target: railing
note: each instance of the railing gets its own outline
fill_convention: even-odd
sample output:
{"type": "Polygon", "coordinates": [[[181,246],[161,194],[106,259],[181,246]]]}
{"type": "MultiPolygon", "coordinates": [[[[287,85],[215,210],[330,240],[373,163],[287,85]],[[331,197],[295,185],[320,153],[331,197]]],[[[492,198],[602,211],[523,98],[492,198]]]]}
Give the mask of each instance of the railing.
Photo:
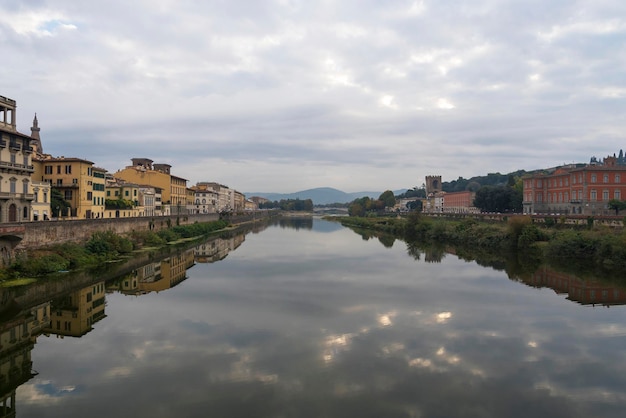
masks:
{"type": "Polygon", "coordinates": [[[0,162],[0,166],[14,168],[31,171],[34,171],[34,166],[32,165],[27,165],[16,163],[1,161],[0,162]]]}
{"type": "Polygon", "coordinates": [[[26,200],[34,200],[34,194],[17,193],[5,192],[0,192],[0,198],[14,198],[26,200]]]}

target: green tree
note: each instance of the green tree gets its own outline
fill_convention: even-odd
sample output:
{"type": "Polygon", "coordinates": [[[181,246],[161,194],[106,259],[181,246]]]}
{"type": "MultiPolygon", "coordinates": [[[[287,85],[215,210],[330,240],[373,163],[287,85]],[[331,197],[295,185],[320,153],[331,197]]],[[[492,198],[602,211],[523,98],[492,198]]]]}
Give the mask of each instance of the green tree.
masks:
{"type": "Polygon", "coordinates": [[[619,211],[625,209],[626,209],[626,201],[621,201],[617,199],[611,199],[608,203],[608,207],[613,210],[615,210],[615,215],[619,215],[619,211]]]}
{"type": "Polygon", "coordinates": [[[520,212],[522,208],[522,193],[510,186],[482,186],[476,193],[474,204],[479,209],[484,212],[498,212],[502,213],[509,212],[520,212]]]}
{"type": "Polygon", "coordinates": [[[67,214],[68,210],[71,206],[70,203],[65,200],[62,194],[59,190],[53,188],[51,191],[50,204],[52,213],[52,217],[58,218],[60,213],[67,214]]]}
{"type": "Polygon", "coordinates": [[[384,207],[391,207],[395,206],[396,202],[395,196],[391,190],[386,190],[386,191],[382,193],[378,199],[384,203],[384,207]]]}

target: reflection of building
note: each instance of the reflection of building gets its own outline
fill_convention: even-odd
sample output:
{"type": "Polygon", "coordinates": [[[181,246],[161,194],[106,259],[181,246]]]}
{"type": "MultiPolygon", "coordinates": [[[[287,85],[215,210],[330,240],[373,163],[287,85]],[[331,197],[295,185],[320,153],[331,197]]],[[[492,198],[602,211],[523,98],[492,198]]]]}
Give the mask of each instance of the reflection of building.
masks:
{"type": "Polygon", "coordinates": [[[93,329],[92,325],[98,321],[105,317],[105,283],[102,281],[70,293],[58,299],[52,301],[50,326],[44,331],[61,336],[67,336],[80,337],[93,329]]]}
{"type": "Polygon", "coordinates": [[[544,267],[536,271],[531,278],[523,280],[525,284],[535,287],[547,287],[552,289],[558,294],[568,294],[568,299],[584,305],[601,305],[605,306],[626,304],[626,287],[608,284],[595,280],[583,280],[575,276],[566,273],[558,272],[548,268],[544,267]]]}
{"type": "Polygon", "coordinates": [[[184,253],[169,257],[161,261],[159,269],[155,268],[154,275],[149,275],[138,281],[139,289],[142,293],[154,291],[158,292],[172,288],[187,278],[186,274],[186,270],[194,265],[194,260],[193,251],[186,251],[184,253]]]}
{"type": "Polygon", "coordinates": [[[245,234],[241,234],[227,239],[219,238],[205,242],[194,249],[195,260],[199,263],[212,263],[220,260],[226,257],[230,251],[232,251],[239,247],[245,240],[245,234]]]}
{"type": "Polygon", "coordinates": [[[23,312],[0,324],[0,418],[16,417],[15,396],[17,388],[37,374],[32,371],[31,353],[38,335],[49,325],[50,317],[50,302],[30,308],[23,312]]]}

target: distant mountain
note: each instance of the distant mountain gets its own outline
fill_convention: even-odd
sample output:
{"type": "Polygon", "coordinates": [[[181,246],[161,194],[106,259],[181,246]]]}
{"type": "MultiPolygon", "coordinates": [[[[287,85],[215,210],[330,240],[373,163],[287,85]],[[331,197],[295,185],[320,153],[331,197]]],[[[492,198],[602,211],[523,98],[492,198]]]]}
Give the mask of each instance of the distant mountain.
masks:
{"type": "MultiPolygon", "coordinates": [[[[289,199],[301,199],[299,200],[311,199],[315,205],[323,205],[335,203],[349,203],[356,199],[367,196],[376,200],[383,192],[371,192],[365,191],[361,192],[347,193],[337,189],[326,187],[305,190],[293,193],[248,192],[244,193],[247,197],[259,196],[273,201],[277,201],[289,199]]],[[[406,189],[400,191],[394,191],[395,194],[403,193],[406,189]]]]}

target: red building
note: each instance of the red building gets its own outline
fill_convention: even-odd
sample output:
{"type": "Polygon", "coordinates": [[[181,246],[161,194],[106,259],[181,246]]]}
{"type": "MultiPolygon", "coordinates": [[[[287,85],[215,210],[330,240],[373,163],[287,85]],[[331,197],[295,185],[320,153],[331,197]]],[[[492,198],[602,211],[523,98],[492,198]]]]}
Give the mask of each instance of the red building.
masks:
{"type": "Polygon", "coordinates": [[[610,215],[615,213],[608,206],[608,202],[613,199],[621,200],[626,197],[626,166],[618,165],[616,157],[606,157],[602,163],[582,164],[575,164],[564,166],[525,176],[523,180],[523,203],[524,213],[576,214],[591,215],[610,215]]]}
{"type": "Polygon", "coordinates": [[[471,213],[478,212],[477,208],[474,207],[475,192],[465,191],[461,191],[459,192],[454,192],[442,193],[443,197],[443,204],[442,211],[448,213],[471,213]]]}

